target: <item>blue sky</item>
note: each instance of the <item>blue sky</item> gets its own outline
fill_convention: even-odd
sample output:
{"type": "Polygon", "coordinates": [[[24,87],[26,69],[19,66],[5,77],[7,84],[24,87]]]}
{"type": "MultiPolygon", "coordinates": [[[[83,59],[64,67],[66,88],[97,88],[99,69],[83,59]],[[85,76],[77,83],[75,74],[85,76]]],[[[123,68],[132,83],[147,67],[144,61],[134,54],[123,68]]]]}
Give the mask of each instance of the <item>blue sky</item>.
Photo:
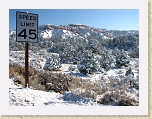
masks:
{"type": "Polygon", "coordinates": [[[38,14],[39,16],[38,24],[40,25],[44,24],[63,25],[74,24],[79,23],[90,26],[98,28],[105,28],[109,30],[139,30],[139,10],[137,9],[9,9],[9,30],[15,30],[16,28],[16,11],[24,12],[28,11],[30,13],[38,14]]]}

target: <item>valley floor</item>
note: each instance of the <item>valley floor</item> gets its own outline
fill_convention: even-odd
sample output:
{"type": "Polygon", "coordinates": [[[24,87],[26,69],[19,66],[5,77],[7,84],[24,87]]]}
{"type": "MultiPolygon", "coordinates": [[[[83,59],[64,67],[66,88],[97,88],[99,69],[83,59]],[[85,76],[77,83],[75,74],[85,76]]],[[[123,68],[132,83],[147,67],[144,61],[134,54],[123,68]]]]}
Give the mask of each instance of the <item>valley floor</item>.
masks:
{"type": "MultiPolygon", "coordinates": [[[[66,92],[62,94],[53,92],[47,92],[38,90],[34,90],[31,88],[23,88],[22,86],[18,85],[18,86],[14,84],[13,79],[14,78],[10,78],[9,81],[9,105],[12,106],[91,106],[89,105],[95,106],[99,105],[101,106],[104,104],[99,104],[95,102],[94,103],[91,99],[84,97],[79,97],[75,94],[70,92],[66,92]]],[[[119,82],[120,77],[125,75],[127,69],[123,68],[113,68],[108,71],[105,73],[97,73],[90,75],[84,75],[79,72],[77,68],[73,71],[69,71],[69,66],[73,65],[71,64],[62,64],[62,67],[61,67],[59,72],[73,75],[74,76],[82,78],[84,80],[91,79],[89,80],[93,82],[97,80],[100,80],[103,75],[105,81],[103,82],[102,86],[106,86],[109,85],[110,80],[114,82],[116,82],[116,80],[119,84],[121,81],[119,82]],[[110,79],[109,77],[115,77],[110,79]]],[[[46,60],[45,60],[44,56],[37,54],[32,54],[32,52],[30,52],[30,56],[29,60],[30,64],[29,65],[37,69],[43,70],[44,65],[46,60]]],[[[10,51],[9,63],[16,63],[24,67],[24,52],[20,51],[16,52],[17,51],[10,51]]],[[[135,59],[130,59],[130,63],[129,66],[132,70],[134,74],[134,80],[136,84],[139,84],[139,59],[137,58],[133,58],[135,59]]],[[[125,95],[129,97],[131,99],[135,99],[138,103],[139,93],[139,89],[135,88],[130,88],[125,95]]],[[[108,90],[104,95],[109,94],[108,90]]],[[[54,73],[58,73],[55,70],[54,73]]],[[[120,85],[120,88],[122,88],[122,85],[120,85]]],[[[99,97],[103,97],[101,94],[99,97]]],[[[113,88],[108,87],[112,89],[113,88]]]]}

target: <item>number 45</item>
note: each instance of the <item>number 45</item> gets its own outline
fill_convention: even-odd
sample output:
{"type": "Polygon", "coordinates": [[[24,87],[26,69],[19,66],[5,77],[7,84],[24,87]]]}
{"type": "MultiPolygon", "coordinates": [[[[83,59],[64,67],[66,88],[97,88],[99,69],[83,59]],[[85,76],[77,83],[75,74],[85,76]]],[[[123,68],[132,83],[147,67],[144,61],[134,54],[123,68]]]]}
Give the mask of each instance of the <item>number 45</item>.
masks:
{"type": "MultiPolygon", "coordinates": [[[[35,32],[36,32],[36,30],[30,29],[29,30],[29,35],[33,35],[33,37],[28,36],[30,37],[28,38],[33,40],[36,39],[37,36],[35,32]]],[[[26,29],[23,29],[18,35],[18,37],[24,37],[25,40],[27,36],[26,33],[26,29]]]]}

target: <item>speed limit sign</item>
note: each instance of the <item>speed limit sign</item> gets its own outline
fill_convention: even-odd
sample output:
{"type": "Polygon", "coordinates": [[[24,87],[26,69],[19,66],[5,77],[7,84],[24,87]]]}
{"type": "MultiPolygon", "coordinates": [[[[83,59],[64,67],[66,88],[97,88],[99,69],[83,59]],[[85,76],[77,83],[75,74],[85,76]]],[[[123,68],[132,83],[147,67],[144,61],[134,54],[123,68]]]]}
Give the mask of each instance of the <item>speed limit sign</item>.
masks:
{"type": "Polygon", "coordinates": [[[25,12],[16,12],[16,41],[19,42],[37,42],[38,40],[38,14],[29,13],[25,12]]]}

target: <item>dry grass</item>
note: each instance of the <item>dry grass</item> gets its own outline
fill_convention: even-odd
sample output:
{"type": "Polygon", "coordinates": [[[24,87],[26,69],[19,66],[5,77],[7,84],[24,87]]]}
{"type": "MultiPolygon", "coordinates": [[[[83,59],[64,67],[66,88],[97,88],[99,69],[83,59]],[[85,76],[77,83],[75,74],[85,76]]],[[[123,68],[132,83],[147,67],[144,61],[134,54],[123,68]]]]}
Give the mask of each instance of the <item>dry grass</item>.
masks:
{"type": "MultiPolygon", "coordinates": [[[[99,82],[93,83],[88,79],[89,80],[84,81],[80,78],[72,76],[66,74],[58,73],[53,73],[49,71],[39,71],[35,69],[31,68],[29,68],[29,75],[30,87],[31,85],[33,89],[42,90],[50,90],[56,92],[64,93],[66,91],[70,91],[74,93],[76,93],[78,90],[77,91],[75,90],[79,88],[80,90],[76,95],[83,96],[91,98],[95,98],[97,94],[98,95],[103,93],[102,92],[101,87],[99,82]],[[81,94],[80,92],[81,91],[81,94]]],[[[24,86],[25,84],[25,71],[23,67],[16,65],[10,65],[9,70],[9,78],[14,77],[14,82],[18,83],[24,86]]]]}
{"type": "MultiPolygon", "coordinates": [[[[76,83],[77,86],[80,80],[81,79],[76,78],[75,77],[60,73],[55,73],[48,71],[42,71],[34,69],[30,67],[29,70],[29,79],[30,87],[31,85],[33,89],[42,90],[51,90],[57,92],[59,92],[63,93],[65,91],[69,91],[70,86],[72,86],[70,87],[75,86],[71,84],[72,81],[76,83]],[[79,81],[75,81],[78,80],[79,80],[79,81]]],[[[17,83],[21,84],[21,85],[25,86],[25,70],[22,66],[16,65],[11,65],[10,63],[9,68],[9,78],[15,77],[14,78],[14,82],[17,83]]]]}
{"type": "Polygon", "coordinates": [[[108,104],[120,106],[139,106],[139,99],[138,95],[134,95],[129,92],[128,90],[131,86],[130,85],[127,81],[127,77],[124,77],[124,78],[120,76],[121,77],[109,77],[108,82],[105,81],[107,80],[102,79],[102,84],[103,94],[101,95],[97,95],[99,96],[96,100],[98,103],[103,104],[108,104]],[[106,85],[106,86],[104,85],[105,83],[106,85]]]}
{"type": "Polygon", "coordinates": [[[125,93],[121,94],[120,95],[121,92],[114,91],[112,92],[107,92],[102,95],[102,97],[98,97],[96,100],[98,103],[103,104],[110,104],[116,106],[139,106],[139,98],[134,98],[133,96],[129,96],[126,94],[125,93]]]}

